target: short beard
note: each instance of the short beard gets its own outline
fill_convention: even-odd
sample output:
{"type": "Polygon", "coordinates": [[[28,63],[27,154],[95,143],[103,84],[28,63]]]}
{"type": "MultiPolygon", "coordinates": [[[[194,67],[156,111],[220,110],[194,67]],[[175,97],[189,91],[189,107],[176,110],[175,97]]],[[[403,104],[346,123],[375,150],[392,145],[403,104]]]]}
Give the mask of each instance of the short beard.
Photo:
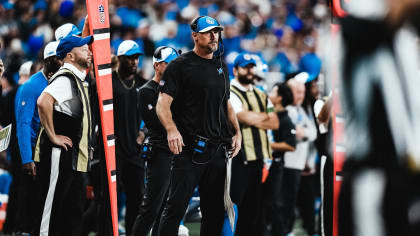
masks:
{"type": "Polygon", "coordinates": [[[207,52],[208,54],[216,52],[218,50],[218,46],[217,43],[215,47],[212,47],[212,46],[208,44],[209,45],[205,45],[201,47],[201,48],[207,52]]]}
{"type": "Polygon", "coordinates": [[[120,64],[120,66],[118,70],[120,74],[125,74],[123,75],[128,76],[135,75],[137,72],[137,67],[134,71],[131,66],[127,66],[127,64],[120,64]]]}
{"type": "Polygon", "coordinates": [[[76,65],[77,63],[80,67],[88,69],[90,67],[91,63],[90,61],[81,59],[82,58],[77,58],[75,59],[76,65]]]}
{"type": "Polygon", "coordinates": [[[247,75],[243,76],[238,76],[238,81],[242,84],[247,84],[245,85],[252,84],[254,83],[254,81],[252,78],[251,80],[247,78],[247,75]]]}
{"type": "Polygon", "coordinates": [[[208,46],[212,53],[213,51],[213,53],[216,52],[218,49],[218,44],[216,43],[214,47],[210,46],[211,45],[208,46]]]}

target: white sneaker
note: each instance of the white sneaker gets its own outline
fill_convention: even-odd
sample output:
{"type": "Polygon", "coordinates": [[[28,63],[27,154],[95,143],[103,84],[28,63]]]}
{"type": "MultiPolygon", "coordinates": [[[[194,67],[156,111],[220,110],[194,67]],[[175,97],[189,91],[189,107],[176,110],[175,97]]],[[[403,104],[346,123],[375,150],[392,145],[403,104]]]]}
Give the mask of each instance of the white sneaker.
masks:
{"type": "Polygon", "coordinates": [[[179,227],[178,236],[189,236],[189,231],[187,227],[183,225],[180,225],[179,227]]]}

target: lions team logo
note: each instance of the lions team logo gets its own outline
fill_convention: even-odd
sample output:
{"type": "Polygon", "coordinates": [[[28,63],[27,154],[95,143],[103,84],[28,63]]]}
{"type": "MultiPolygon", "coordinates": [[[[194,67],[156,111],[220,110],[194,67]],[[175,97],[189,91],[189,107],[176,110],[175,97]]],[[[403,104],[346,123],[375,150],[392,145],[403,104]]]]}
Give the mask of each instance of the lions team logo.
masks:
{"type": "Polygon", "coordinates": [[[245,60],[251,60],[251,58],[252,60],[251,55],[247,54],[243,54],[245,55],[243,56],[245,60]]]}
{"type": "Polygon", "coordinates": [[[103,23],[105,22],[105,10],[103,5],[101,5],[103,4],[99,5],[98,10],[99,10],[100,22],[103,23]]]}
{"type": "Polygon", "coordinates": [[[206,21],[207,23],[212,25],[216,23],[215,22],[212,18],[207,18],[206,21]]]}

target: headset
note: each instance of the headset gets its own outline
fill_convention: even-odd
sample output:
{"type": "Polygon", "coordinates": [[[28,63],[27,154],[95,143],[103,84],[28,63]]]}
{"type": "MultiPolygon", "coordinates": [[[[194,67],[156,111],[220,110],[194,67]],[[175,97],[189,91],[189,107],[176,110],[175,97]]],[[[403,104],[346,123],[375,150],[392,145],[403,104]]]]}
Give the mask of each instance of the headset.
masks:
{"type": "MultiPolygon", "coordinates": [[[[198,21],[201,17],[202,18],[206,16],[200,16],[196,18],[195,18],[190,25],[191,30],[194,32],[198,33],[197,29],[198,25],[198,21]]],[[[216,21],[220,26],[219,21],[218,23],[216,19],[216,21]]]]}
{"type": "Polygon", "coordinates": [[[161,59],[162,57],[162,50],[167,48],[171,48],[172,50],[176,52],[177,56],[179,56],[183,53],[182,52],[181,50],[176,50],[175,48],[168,46],[162,46],[158,47],[155,51],[153,55],[154,58],[161,59]]]}

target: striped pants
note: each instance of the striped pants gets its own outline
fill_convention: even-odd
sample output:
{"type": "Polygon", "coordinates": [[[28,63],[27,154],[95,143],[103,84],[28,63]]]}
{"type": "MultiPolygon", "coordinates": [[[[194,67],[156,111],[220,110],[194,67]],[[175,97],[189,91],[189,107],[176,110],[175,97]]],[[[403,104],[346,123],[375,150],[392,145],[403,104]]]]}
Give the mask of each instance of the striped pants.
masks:
{"type": "Polygon", "coordinates": [[[82,218],[86,196],[86,173],[75,171],[72,168],[72,150],[65,151],[63,148],[53,146],[47,141],[41,146],[40,155],[40,159],[42,166],[38,174],[39,184],[40,203],[38,207],[36,220],[38,220],[34,235],[47,236],[80,236],[81,232],[82,218]]]}

